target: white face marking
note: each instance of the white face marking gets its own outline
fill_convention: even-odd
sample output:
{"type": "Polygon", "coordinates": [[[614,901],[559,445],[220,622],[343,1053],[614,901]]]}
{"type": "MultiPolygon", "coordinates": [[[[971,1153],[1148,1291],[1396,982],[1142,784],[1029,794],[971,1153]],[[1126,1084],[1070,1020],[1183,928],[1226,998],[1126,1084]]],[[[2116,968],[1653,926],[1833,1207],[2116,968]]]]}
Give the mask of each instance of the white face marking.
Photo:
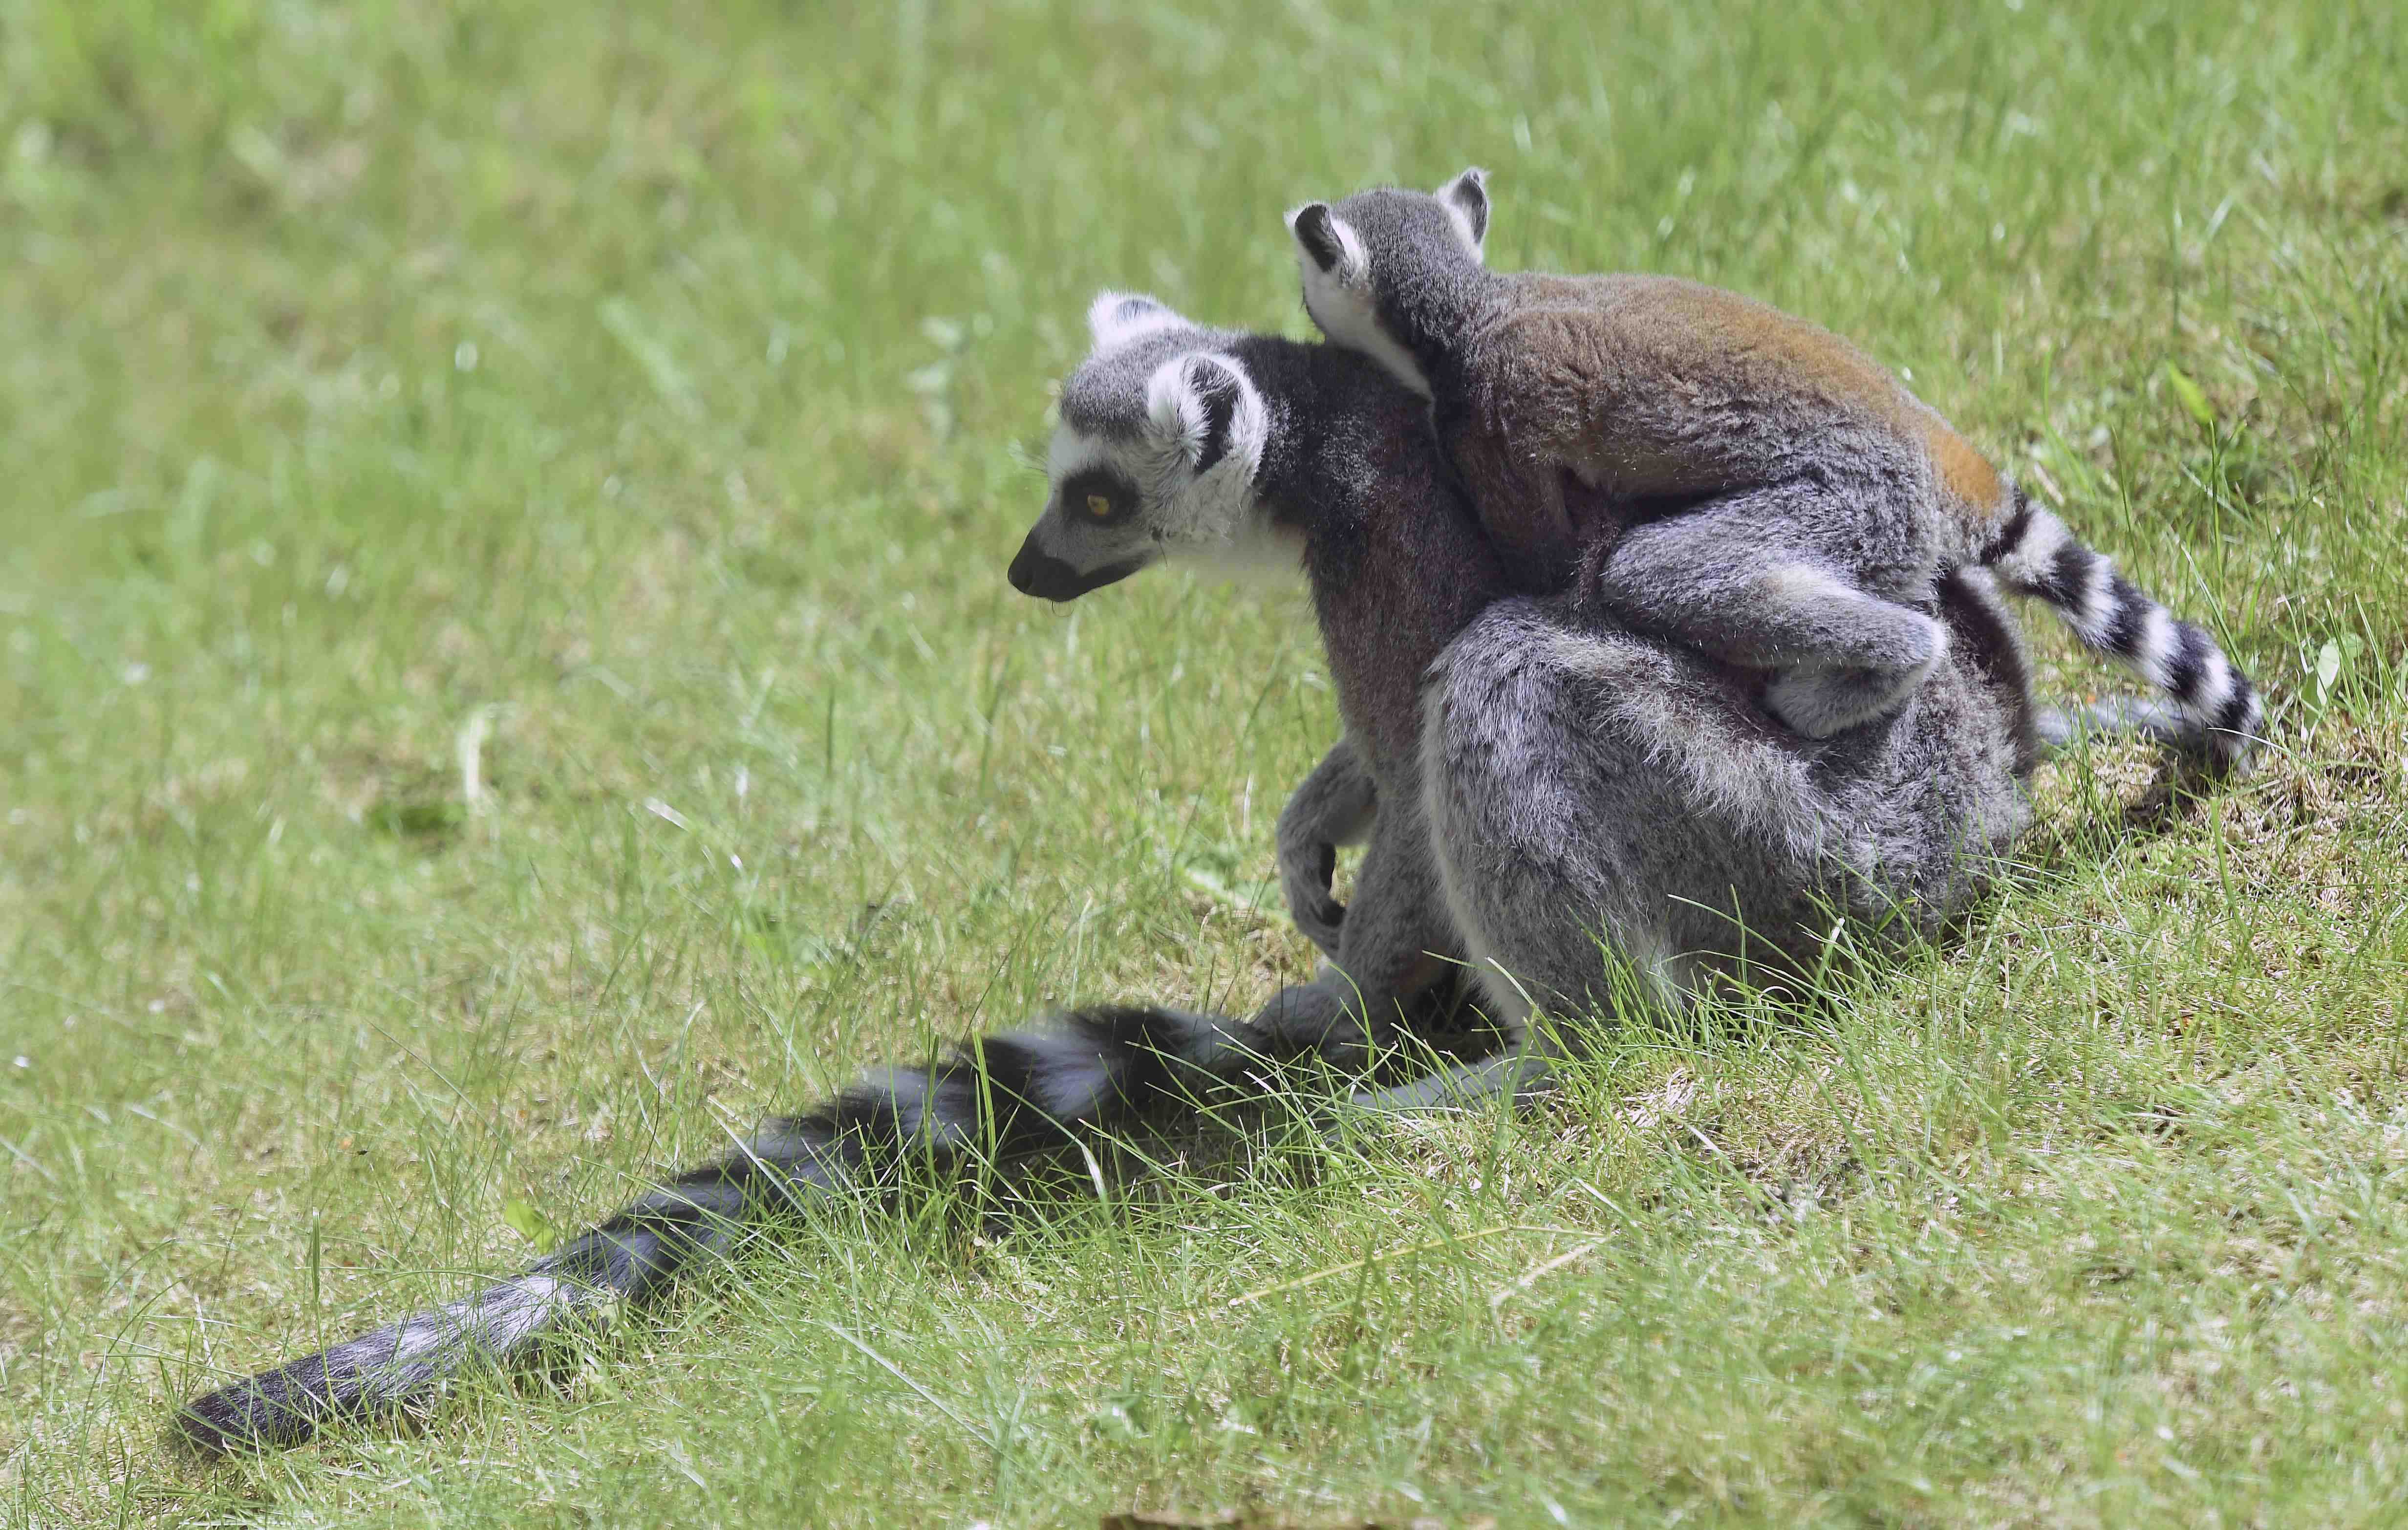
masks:
{"type": "Polygon", "coordinates": [[[1048,453],[1048,480],[1057,487],[1079,473],[1107,467],[1138,487],[1142,503],[1135,521],[1121,527],[1091,529],[1057,502],[1039,522],[1036,535],[1045,551],[1080,569],[1100,567],[1139,551],[1173,558],[1209,574],[1251,578],[1297,573],[1299,551],[1273,534],[1252,484],[1271,428],[1268,406],[1234,362],[1225,357],[1190,355],[1164,364],[1148,381],[1148,418],[1142,430],[1129,436],[1088,434],[1066,423],[1057,428],[1048,453]],[[1191,467],[1210,423],[1205,399],[1192,373],[1198,366],[1214,367],[1237,385],[1223,457],[1199,475],[1191,467]]]}
{"type": "Polygon", "coordinates": [[[1114,461],[1111,443],[1103,437],[1088,436],[1065,423],[1057,427],[1049,448],[1047,469],[1049,481],[1057,484],[1071,475],[1090,467],[1110,464],[1114,461]]]}
{"type": "MultiPolygon", "coordinates": [[[[1198,334],[1199,348],[1168,357],[1143,378],[1142,415],[1129,425],[1089,431],[1064,420],[1048,448],[1049,504],[1025,538],[1027,551],[1084,576],[1117,569],[1123,574],[1164,558],[1180,560],[1209,575],[1247,579],[1293,578],[1300,571],[1301,538],[1273,531],[1254,486],[1274,423],[1270,407],[1236,356],[1202,349],[1209,337],[1198,334]],[[1120,507],[1102,518],[1085,512],[1096,483],[1065,495],[1074,480],[1096,473],[1119,481],[1110,492],[1120,507]],[[1134,510],[1125,509],[1131,491],[1137,501],[1134,510]]],[[[1109,334],[1108,322],[1133,316],[1127,301],[1108,293],[1094,305],[1098,336],[1109,334]]],[[[1134,376],[1115,387],[1139,387],[1134,376]]]]}

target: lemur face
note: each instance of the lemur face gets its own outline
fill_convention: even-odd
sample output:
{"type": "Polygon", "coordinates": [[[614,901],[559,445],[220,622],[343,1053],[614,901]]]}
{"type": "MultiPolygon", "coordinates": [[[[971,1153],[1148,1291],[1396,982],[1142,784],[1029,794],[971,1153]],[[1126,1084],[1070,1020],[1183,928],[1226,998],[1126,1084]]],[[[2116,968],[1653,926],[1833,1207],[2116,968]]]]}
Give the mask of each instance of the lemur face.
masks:
{"type": "Polygon", "coordinates": [[[1013,588],[1039,598],[1065,603],[1169,557],[1207,564],[1243,562],[1268,529],[1252,483],[1270,428],[1267,406],[1240,363],[1216,348],[1228,338],[1199,328],[1150,298],[1106,293],[1089,309],[1095,350],[1062,387],[1059,427],[1049,452],[1049,501],[1009,569],[1013,588]]]}
{"type": "Polygon", "coordinates": [[[1330,339],[1373,357],[1408,386],[1427,398],[1432,391],[1421,365],[1385,315],[1385,301],[1398,285],[1455,262],[1481,266],[1489,213],[1483,170],[1467,170],[1431,195],[1385,188],[1357,193],[1335,204],[1310,202],[1288,214],[1288,224],[1297,246],[1305,304],[1313,321],[1330,339]]]}

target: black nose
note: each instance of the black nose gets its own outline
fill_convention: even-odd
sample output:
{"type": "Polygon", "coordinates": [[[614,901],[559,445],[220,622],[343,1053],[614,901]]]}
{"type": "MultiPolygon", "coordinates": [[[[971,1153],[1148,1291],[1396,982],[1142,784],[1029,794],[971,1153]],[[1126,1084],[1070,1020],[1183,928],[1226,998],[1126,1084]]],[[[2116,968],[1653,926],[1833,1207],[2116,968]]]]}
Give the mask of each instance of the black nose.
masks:
{"type": "Polygon", "coordinates": [[[1023,545],[1010,565],[1007,575],[1013,588],[1024,594],[1054,601],[1068,600],[1076,593],[1077,572],[1070,565],[1040,551],[1032,538],[1023,545]]]}
{"type": "Polygon", "coordinates": [[[1082,573],[1071,565],[1039,549],[1033,533],[1013,559],[1007,573],[1010,583],[1019,593],[1060,604],[1127,577],[1144,565],[1142,558],[1105,566],[1091,573],[1082,573]]]}

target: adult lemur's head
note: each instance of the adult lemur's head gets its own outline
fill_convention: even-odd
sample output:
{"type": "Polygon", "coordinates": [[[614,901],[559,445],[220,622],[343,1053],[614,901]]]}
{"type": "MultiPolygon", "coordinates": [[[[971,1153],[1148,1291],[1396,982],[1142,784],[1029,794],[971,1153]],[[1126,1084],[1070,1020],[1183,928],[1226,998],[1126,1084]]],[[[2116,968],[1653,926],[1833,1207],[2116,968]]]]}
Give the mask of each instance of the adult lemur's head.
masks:
{"type": "Polygon", "coordinates": [[[1199,327],[1149,297],[1106,293],[1088,309],[1094,350],[1061,389],[1058,427],[1049,455],[1049,502],[1009,569],[1010,581],[1024,593],[1061,603],[1117,581],[1157,561],[1177,559],[1232,572],[1297,568],[1298,538],[1274,528],[1255,492],[1255,479],[1275,423],[1271,407],[1233,349],[1248,337],[1199,327]]]}
{"type": "Polygon", "coordinates": [[[1369,355],[1425,398],[1432,393],[1420,344],[1441,314],[1458,311],[1463,293],[1477,290],[1484,276],[1484,241],[1490,218],[1484,171],[1471,167],[1431,194],[1380,187],[1335,202],[1308,202],[1286,215],[1297,253],[1305,303],[1312,319],[1330,339],[1369,355]]]}

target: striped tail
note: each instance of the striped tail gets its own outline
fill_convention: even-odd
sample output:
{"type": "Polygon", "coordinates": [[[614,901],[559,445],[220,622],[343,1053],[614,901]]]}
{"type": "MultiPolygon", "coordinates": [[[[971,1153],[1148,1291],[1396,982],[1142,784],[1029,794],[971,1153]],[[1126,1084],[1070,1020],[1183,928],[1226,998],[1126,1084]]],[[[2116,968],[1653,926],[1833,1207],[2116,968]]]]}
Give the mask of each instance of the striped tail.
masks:
{"type": "Polygon", "coordinates": [[[2119,575],[2109,558],[2081,544],[2059,517],[2035,505],[2016,487],[2011,512],[1982,546],[1977,559],[2014,591],[2041,598],[2053,607],[2086,648],[2127,665],[2171,701],[2174,718],[2161,732],[2222,772],[2244,773],[2264,738],[2262,702],[2248,678],[2200,627],[2177,618],[2119,575]]]}
{"type": "Polygon", "coordinates": [[[538,1349],[547,1335],[576,1318],[601,1323],[622,1304],[653,1297],[699,1265],[725,1254],[748,1227],[851,1184],[879,1183],[900,1165],[922,1162],[958,1167],[984,1151],[1008,1154],[1061,1143],[1073,1132],[1172,1104],[1195,1109],[1203,1087],[1239,1075],[1255,1056],[1248,1028],[1225,1020],[1158,1008],[1102,1008],[1066,1015],[1059,1029],[985,1038],[925,1067],[884,1070],[803,1116],[780,1120],[727,1157],[678,1176],[512,1280],[197,1398],[176,1420],[184,1437],[204,1449],[222,1451],[299,1445],[331,1423],[389,1412],[466,1369],[505,1366],[538,1349]]]}

